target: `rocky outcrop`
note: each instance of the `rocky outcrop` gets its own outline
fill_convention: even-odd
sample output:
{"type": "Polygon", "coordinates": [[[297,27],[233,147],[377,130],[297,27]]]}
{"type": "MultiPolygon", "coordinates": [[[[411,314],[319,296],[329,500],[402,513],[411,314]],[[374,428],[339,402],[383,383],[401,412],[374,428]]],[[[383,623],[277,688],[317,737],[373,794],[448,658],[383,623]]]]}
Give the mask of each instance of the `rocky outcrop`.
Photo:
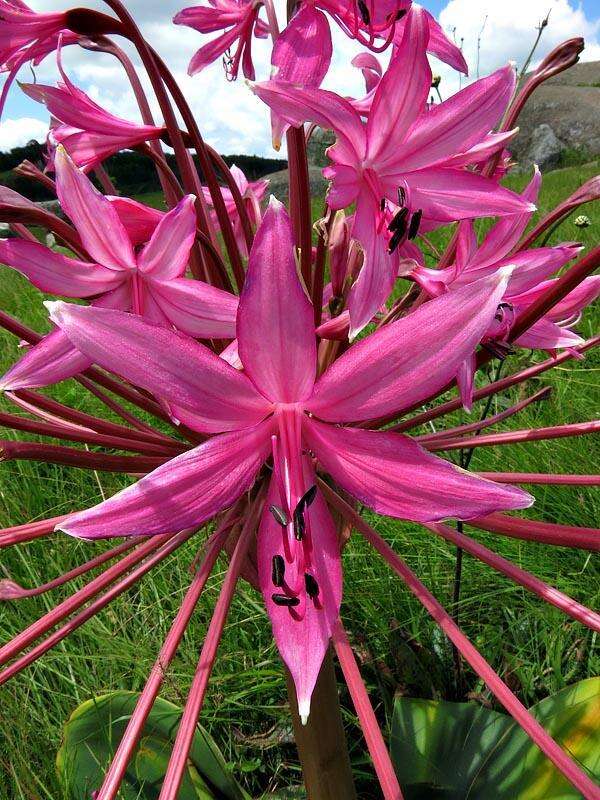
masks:
{"type": "MultiPolygon", "coordinates": [[[[269,192],[282,202],[287,202],[289,194],[289,178],[288,169],[266,175],[270,182],[269,187],[269,192]]],[[[323,196],[329,183],[323,178],[321,167],[309,166],[309,172],[310,192],[312,197],[323,196]]]]}
{"type": "Polygon", "coordinates": [[[550,125],[543,123],[532,131],[527,150],[519,160],[520,168],[528,171],[536,163],[542,172],[557,168],[560,164],[562,155],[566,147],[564,143],[559,140],[550,125]]]}

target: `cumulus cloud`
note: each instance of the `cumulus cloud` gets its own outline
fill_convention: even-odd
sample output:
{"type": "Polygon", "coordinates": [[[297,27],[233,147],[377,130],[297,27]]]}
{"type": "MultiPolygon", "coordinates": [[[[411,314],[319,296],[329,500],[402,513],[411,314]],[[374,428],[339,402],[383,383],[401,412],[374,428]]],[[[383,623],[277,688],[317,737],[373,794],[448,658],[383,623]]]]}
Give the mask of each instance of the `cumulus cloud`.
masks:
{"type": "MultiPolygon", "coordinates": [[[[222,153],[244,152],[272,156],[268,110],[251,92],[242,78],[234,83],[228,83],[218,62],[194,77],[187,76],[187,65],[195,50],[209,38],[185,27],[172,25],[170,21],[174,14],[188,3],[183,0],[165,0],[159,3],[142,0],[128,0],[127,5],[148,39],[156,48],[172,70],[197,117],[206,139],[222,153]]],[[[464,38],[464,49],[473,77],[476,72],[477,38],[487,15],[487,21],[481,38],[480,73],[485,74],[510,60],[523,63],[535,35],[535,27],[551,7],[550,25],[546,28],[538,53],[540,57],[560,41],[572,35],[585,35],[587,42],[586,58],[600,59],[600,21],[587,18],[580,6],[573,5],[569,0],[473,0],[450,0],[440,13],[441,25],[458,39],[464,38]]],[[[121,69],[112,57],[73,47],[65,48],[64,61],[69,75],[100,104],[124,118],[139,120],[137,105],[121,69]]],[[[350,59],[361,50],[332,23],[334,58],[324,86],[345,95],[360,96],[364,92],[360,72],[350,65],[350,59]]],[[[18,120],[10,102],[7,111],[12,118],[0,123],[0,148],[22,144],[32,137],[44,139],[46,128],[43,109],[28,101],[18,107],[25,116],[18,120]]],[[[253,51],[258,80],[267,79],[270,71],[270,41],[254,40],[253,51]]],[[[434,62],[434,71],[443,75],[442,88],[446,96],[457,90],[459,85],[457,74],[439,62],[434,62]]],[[[35,71],[40,82],[53,82],[56,78],[56,65],[51,55],[35,71]]],[[[31,0],[37,11],[47,11],[69,6],[69,0],[31,0]]],[[[106,5],[99,0],[89,0],[86,5],[106,11],[106,5]]],[[[284,18],[285,0],[275,0],[280,19],[284,18]]],[[[154,100],[152,107],[158,121],[161,115],[154,100]]],[[[127,49],[135,64],[139,63],[134,52],[127,49]]],[[[29,71],[23,71],[23,79],[30,80],[29,71]]]]}

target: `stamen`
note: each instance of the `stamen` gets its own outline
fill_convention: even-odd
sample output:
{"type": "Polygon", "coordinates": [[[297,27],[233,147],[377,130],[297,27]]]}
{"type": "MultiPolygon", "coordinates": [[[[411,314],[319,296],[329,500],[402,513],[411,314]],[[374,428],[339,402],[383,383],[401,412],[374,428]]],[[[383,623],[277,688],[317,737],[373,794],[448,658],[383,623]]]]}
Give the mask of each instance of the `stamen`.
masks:
{"type": "Polygon", "coordinates": [[[368,8],[364,0],[358,0],[358,7],[362,21],[366,26],[370,25],[370,13],[368,8]]]}
{"type": "Polygon", "coordinates": [[[414,239],[417,235],[419,230],[423,214],[422,210],[418,210],[412,217],[410,223],[408,234],[408,239],[410,240],[414,239]]]}
{"type": "Polygon", "coordinates": [[[380,209],[382,212],[385,211],[386,205],[386,200],[385,198],[381,198],[380,203],[380,209]]]}
{"type": "Polygon", "coordinates": [[[395,232],[400,230],[402,234],[405,233],[408,214],[409,213],[408,208],[402,207],[393,218],[388,227],[388,230],[395,232]]]}
{"type": "Polygon", "coordinates": [[[283,527],[287,527],[288,523],[287,515],[285,513],[281,508],[275,505],[270,505],[269,510],[278,524],[283,527]]]}
{"type": "Polygon", "coordinates": [[[274,555],[272,561],[272,582],[275,586],[280,587],[283,585],[285,573],[285,563],[284,558],[280,555],[274,555]]]}
{"type": "Polygon", "coordinates": [[[289,597],[283,594],[272,594],[272,600],[275,605],[285,607],[295,607],[299,605],[300,601],[298,597],[289,597]]]}
{"type": "Polygon", "coordinates": [[[398,247],[404,238],[405,234],[405,229],[400,229],[395,231],[389,243],[388,248],[388,253],[391,255],[398,247]]]}
{"type": "Polygon", "coordinates": [[[314,501],[317,491],[317,487],[313,484],[299,500],[293,515],[294,533],[297,540],[302,540],[304,536],[306,527],[304,516],[305,511],[314,501]]]}
{"type": "Polygon", "coordinates": [[[402,207],[406,205],[406,192],[404,188],[400,186],[397,191],[398,197],[398,204],[401,208],[402,207]]]}
{"type": "Polygon", "coordinates": [[[401,9],[397,11],[395,19],[396,21],[400,21],[407,13],[407,9],[401,9]]]}
{"type": "Polygon", "coordinates": [[[307,595],[312,599],[316,598],[319,594],[319,586],[315,578],[309,573],[305,573],[305,586],[307,595]]]}

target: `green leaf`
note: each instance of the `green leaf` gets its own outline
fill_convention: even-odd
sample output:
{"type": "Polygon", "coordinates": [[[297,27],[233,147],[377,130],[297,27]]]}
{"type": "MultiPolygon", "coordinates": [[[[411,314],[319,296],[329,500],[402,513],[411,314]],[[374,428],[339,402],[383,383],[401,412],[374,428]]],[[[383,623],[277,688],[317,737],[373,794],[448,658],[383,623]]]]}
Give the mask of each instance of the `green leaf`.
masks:
{"type": "MultiPolygon", "coordinates": [[[[407,800],[426,798],[433,800],[512,800],[580,800],[580,796],[510,717],[484,708],[473,703],[460,704],[398,697],[395,704],[392,732],[392,758],[407,800]]],[[[600,780],[600,678],[592,678],[569,687],[537,704],[530,711],[593,779],[600,780]]]]}
{"type": "MultiPolygon", "coordinates": [[[[89,800],[94,789],[98,789],[120,741],[138,699],[138,693],[120,691],[89,699],[74,711],[64,728],[63,741],[57,756],[57,769],[67,789],[70,800],[89,800]]],[[[157,698],[127,770],[119,795],[119,800],[157,800],[174,742],[182,712],[180,708],[165,700],[157,698]]],[[[224,759],[208,732],[197,726],[187,766],[177,800],[248,800],[248,796],[229,773],[224,759]]]]}

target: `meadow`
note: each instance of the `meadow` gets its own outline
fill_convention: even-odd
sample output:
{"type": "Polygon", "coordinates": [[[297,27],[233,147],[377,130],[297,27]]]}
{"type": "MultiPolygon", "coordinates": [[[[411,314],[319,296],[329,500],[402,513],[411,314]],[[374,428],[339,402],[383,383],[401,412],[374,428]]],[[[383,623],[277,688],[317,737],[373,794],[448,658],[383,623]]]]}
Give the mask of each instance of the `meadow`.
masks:
{"type": "MultiPolygon", "coordinates": [[[[55,762],[63,724],[80,701],[115,688],[140,690],[190,580],[190,565],[202,539],[197,536],[75,633],[0,690],[0,800],[62,800],[66,796],[56,777],[55,762]]],[[[234,601],[201,720],[212,733],[242,783],[255,798],[279,786],[298,784],[300,779],[288,715],[284,677],[259,594],[242,582],[234,601]]],[[[342,614],[354,644],[381,723],[388,726],[395,691],[426,697],[453,697],[452,650],[423,609],[358,535],[353,536],[344,555],[345,581],[342,614]]],[[[595,634],[465,555],[459,616],[464,630],[527,706],[583,677],[600,674],[600,652],[595,634]]],[[[30,462],[0,464],[0,525],[9,526],[65,513],[97,502],[128,483],[125,477],[30,462]]],[[[582,361],[572,360],[493,401],[492,414],[543,386],[552,386],[551,397],[502,424],[504,430],[587,420],[597,416],[600,403],[600,353],[594,350],[582,361]]],[[[600,599],[600,565],[589,553],[514,540],[465,528],[484,544],[589,606],[598,607],[600,599]]],[[[584,473],[598,471],[598,437],[590,437],[477,449],[470,467],[475,470],[584,473]]],[[[416,526],[370,516],[372,523],[443,603],[451,603],[455,560],[453,547],[416,526]]],[[[86,543],[58,534],[1,553],[0,575],[30,587],[40,584],[92,557],[107,545],[86,543]]],[[[219,561],[163,687],[162,696],[182,706],[227,562],[219,561]]],[[[540,519],[596,527],[600,518],[600,491],[591,487],[530,487],[537,503],[528,514],[540,519]]],[[[0,271],[0,306],[39,330],[48,329],[41,294],[19,275],[3,267],[0,271]]],[[[43,596],[0,605],[0,643],[6,641],[86,581],[82,579],[43,596]]],[[[345,689],[340,681],[346,727],[361,798],[379,798],[362,738],[345,689]]],[[[599,170],[598,162],[546,174],[538,214],[543,214],[599,170]]],[[[593,224],[585,230],[575,227],[572,216],[552,235],[551,242],[581,240],[589,249],[600,239],[600,207],[582,208],[593,224]]],[[[101,410],[96,400],[71,381],[49,391],[55,398],[86,411],[101,410]]],[[[465,695],[495,707],[486,688],[467,668],[465,695]]],[[[18,356],[17,341],[0,331],[0,372],[18,356]]],[[[599,330],[600,309],[588,311],[578,328],[586,338],[599,330]]],[[[510,358],[524,364],[545,359],[545,355],[520,352],[510,358]]],[[[528,177],[520,175],[507,179],[512,188],[522,189],[528,177]]],[[[461,412],[442,422],[448,426],[468,416],[461,412]]],[[[157,195],[145,195],[139,199],[156,205],[157,195]]],[[[433,243],[441,245],[446,234],[440,232],[433,243]]],[[[315,214],[321,210],[323,200],[315,200],[315,214]]],[[[3,430],[1,436],[9,439],[16,434],[3,430]]],[[[15,409],[3,398],[1,408],[15,409]]]]}

